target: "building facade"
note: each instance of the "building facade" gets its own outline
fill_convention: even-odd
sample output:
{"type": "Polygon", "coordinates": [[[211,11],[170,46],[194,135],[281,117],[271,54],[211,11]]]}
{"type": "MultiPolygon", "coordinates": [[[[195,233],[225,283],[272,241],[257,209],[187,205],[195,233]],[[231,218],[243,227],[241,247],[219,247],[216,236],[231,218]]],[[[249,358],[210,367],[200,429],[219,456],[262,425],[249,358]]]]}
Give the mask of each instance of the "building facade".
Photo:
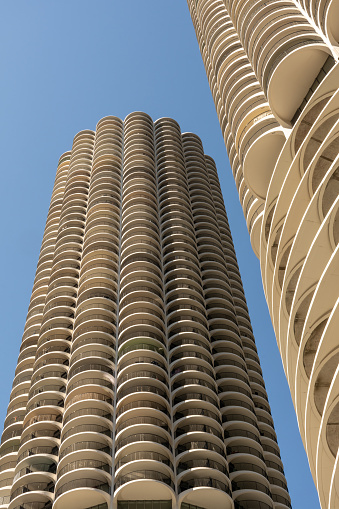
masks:
{"type": "Polygon", "coordinates": [[[81,131],[74,139],[72,150],[60,158],[0,448],[0,508],[16,509],[285,509],[291,506],[276,437],[214,161],[204,154],[201,141],[195,134],[181,132],[177,123],[167,117],[154,122],[147,114],[135,112],[123,120],[110,116],[99,121],[96,131],[81,131]]]}
{"type": "Polygon", "coordinates": [[[338,446],[339,442],[339,342],[337,337],[338,311],[339,169],[339,64],[339,0],[257,0],[249,2],[242,0],[187,0],[215,104],[253,248],[260,260],[264,289],[310,466],[323,508],[339,508],[338,446]]]}

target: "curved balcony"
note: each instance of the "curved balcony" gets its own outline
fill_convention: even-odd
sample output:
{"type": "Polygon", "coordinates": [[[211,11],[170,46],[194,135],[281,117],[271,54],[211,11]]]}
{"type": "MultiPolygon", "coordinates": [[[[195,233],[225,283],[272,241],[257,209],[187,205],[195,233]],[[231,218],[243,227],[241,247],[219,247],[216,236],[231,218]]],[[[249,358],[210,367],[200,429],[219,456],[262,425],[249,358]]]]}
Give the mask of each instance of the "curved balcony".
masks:
{"type": "Polygon", "coordinates": [[[224,446],[222,441],[216,437],[212,436],[208,437],[208,440],[206,440],[202,433],[195,433],[196,436],[188,437],[183,438],[183,442],[178,444],[175,451],[176,455],[177,456],[185,453],[191,451],[199,450],[204,451],[204,450],[209,451],[216,453],[215,459],[218,461],[218,455],[225,457],[225,451],[224,446]]]}
{"type": "Polygon", "coordinates": [[[273,116],[267,113],[263,113],[254,119],[255,125],[251,131],[251,138],[246,142],[247,148],[245,155],[243,165],[243,172],[246,183],[252,192],[259,198],[265,199],[274,168],[286,139],[284,133],[278,125],[273,119],[273,116]]]}
{"type": "Polygon", "coordinates": [[[98,458],[103,458],[104,455],[111,456],[112,450],[109,444],[110,440],[100,435],[98,435],[92,432],[82,432],[81,434],[73,436],[67,439],[67,443],[62,443],[60,448],[59,461],[61,461],[65,456],[70,455],[75,456],[71,453],[78,452],[83,454],[83,451],[89,452],[90,451],[98,458]],[[95,438],[99,438],[103,441],[96,441],[95,438]],[[79,440],[76,443],[75,440],[79,440]]]}
{"type": "Polygon", "coordinates": [[[105,425],[96,417],[88,415],[84,415],[82,416],[78,416],[78,418],[73,418],[69,426],[64,425],[63,430],[62,437],[62,441],[66,440],[69,437],[75,435],[79,433],[89,433],[87,432],[99,433],[108,437],[112,439],[112,430],[109,424],[105,425]]]}
{"type": "Polygon", "coordinates": [[[117,478],[114,488],[115,490],[115,499],[120,500],[148,500],[152,492],[152,500],[172,500],[173,503],[175,499],[174,491],[175,489],[172,478],[167,474],[160,471],[150,470],[135,470],[117,478]]]}
{"type": "Polygon", "coordinates": [[[142,393],[142,397],[145,397],[145,393],[150,393],[159,396],[164,400],[169,401],[169,393],[168,389],[165,384],[160,381],[146,377],[143,381],[138,379],[138,383],[134,380],[128,381],[118,388],[117,399],[119,401],[128,396],[133,394],[142,393]]]}
{"type": "Polygon", "coordinates": [[[195,423],[190,422],[190,424],[184,425],[181,423],[176,427],[174,435],[175,439],[180,438],[193,432],[201,432],[206,433],[209,435],[213,435],[217,437],[222,440],[223,438],[223,434],[222,430],[216,427],[216,422],[212,426],[206,419],[204,423],[199,423],[195,422],[195,423]]]}
{"type": "Polygon", "coordinates": [[[217,507],[222,507],[226,509],[231,509],[233,506],[232,494],[228,484],[220,480],[210,476],[204,477],[202,473],[201,476],[192,478],[188,477],[181,481],[178,487],[178,491],[180,495],[180,499],[183,504],[191,504],[198,507],[202,505],[207,509],[213,509],[217,507]]]}
{"type": "Polygon", "coordinates": [[[263,501],[259,499],[254,499],[250,497],[245,499],[237,500],[234,501],[234,508],[237,509],[273,509],[273,505],[272,502],[268,503],[263,501]]]}
{"type": "Polygon", "coordinates": [[[269,487],[269,483],[265,484],[259,482],[246,479],[247,480],[241,481],[243,480],[232,481],[232,490],[234,494],[238,491],[242,491],[242,492],[246,490],[253,491],[259,491],[267,495],[271,498],[271,491],[269,487]]]}
{"type": "Polygon", "coordinates": [[[117,476],[117,480],[115,484],[115,490],[126,483],[133,481],[142,480],[146,479],[159,481],[166,484],[171,487],[172,490],[174,490],[174,483],[171,477],[167,474],[160,471],[152,470],[136,470],[138,471],[133,471],[120,476],[121,475],[117,476]]]}
{"type": "Polygon", "coordinates": [[[288,126],[296,112],[328,57],[327,48],[318,37],[307,37],[305,32],[305,38],[295,42],[291,41],[286,49],[282,48],[277,56],[273,57],[274,61],[269,63],[266,68],[264,81],[267,85],[267,94],[270,106],[275,116],[283,126],[288,126]]]}
{"type": "Polygon", "coordinates": [[[89,387],[85,387],[83,390],[82,387],[74,389],[71,393],[67,395],[65,406],[66,410],[67,408],[75,403],[80,402],[84,400],[92,400],[91,405],[95,402],[102,402],[108,405],[113,405],[112,392],[105,387],[100,385],[100,386],[89,387]],[[93,389],[89,391],[88,389],[93,389]]]}
{"type": "Polygon", "coordinates": [[[100,477],[99,474],[88,473],[85,471],[78,471],[67,474],[67,481],[60,480],[56,486],[55,497],[55,501],[53,505],[53,509],[67,509],[71,507],[74,509],[82,509],[85,507],[105,507],[104,504],[109,506],[111,498],[111,488],[110,484],[103,474],[100,477]]]}
{"type": "Polygon", "coordinates": [[[179,475],[190,470],[197,468],[202,469],[202,468],[207,469],[213,469],[218,471],[227,476],[228,476],[228,469],[227,464],[213,459],[205,456],[206,452],[204,454],[204,458],[192,457],[192,453],[187,459],[183,458],[177,465],[177,475],[179,475]]]}
{"type": "MultiPolygon", "coordinates": [[[[49,418],[49,421],[44,420],[29,422],[29,421],[25,423],[25,429],[22,435],[21,440],[21,446],[32,439],[46,437],[50,437],[58,439],[60,438],[60,427],[56,420],[52,420],[54,416],[44,416],[49,418]]],[[[58,420],[61,421],[61,419],[58,420]]]]}
{"type": "MultiPolygon", "coordinates": [[[[19,462],[26,458],[37,455],[43,455],[45,460],[46,458],[56,461],[58,453],[58,446],[55,441],[54,445],[33,445],[34,443],[26,445],[24,451],[20,453],[17,461],[19,462]]],[[[42,444],[47,442],[42,440],[41,440],[42,444]]]]}
{"type": "MultiPolygon", "coordinates": [[[[230,462],[229,466],[230,474],[232,474],[244,472],[253,472],[259,474],[265,478],[267,481],[268,479],[266,469],[263,462],[259,464],[255,463],[253,458],[252,462],[246,461],[241,461],[241,459],[240,459],[230,462]]],[[[234,478],[233,474],[231,477],[234,478]]]]}
{"type": "Polygon", "coordinates": [[[119,349],[118,360],[119,358],[119,370],[120,370],[129,365],[129,362],[134,363],[144,362],[144,358],[148,358],[147,362],[151,362],[151,364],[157,365],[162,367],[166,358],[165,350],[163,346],[157,341],[147,337],[143,338],[139,338],[131,339],[126,345],[122,345],[119,349]]]}
{"type": "Polygon", "coordinates": [[[117,461],[115,467],[117,471],[122,467],[130,463],[136,464],[134,462],[142,460],[150,460],[159,462],[170,467],[173,471],[173,464],[169,456],[158,452],[143,449],[138,451],[129,453],[122,456],[118,456],[117,461]]]}
{"type": "Polygon", "coordinates": [[[54,487],[54,483],[42,482],[32,482],[13,491],[10,497],[10,503],[9,507],[12,509],[33,509],[33,507],[39,509],[52,509],[52,504],[54,487]],[[49,496],[46,494],[49,493],[49,496]]]}

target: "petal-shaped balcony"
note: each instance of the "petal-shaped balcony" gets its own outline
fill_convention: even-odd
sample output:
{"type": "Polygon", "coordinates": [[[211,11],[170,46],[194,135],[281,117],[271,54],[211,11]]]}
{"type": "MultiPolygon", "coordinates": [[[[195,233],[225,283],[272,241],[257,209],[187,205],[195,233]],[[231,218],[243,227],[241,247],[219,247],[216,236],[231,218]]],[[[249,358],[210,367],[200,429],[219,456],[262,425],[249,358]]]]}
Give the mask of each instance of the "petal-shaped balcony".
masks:
{"type": "Polygon", "coordinates": [[[282,47],[282,52],[278,55],[274,62],[268,64],[266,68],[267,97],[273,113],[281,125],[288,127],[296,111],[307,94],[328,56],[326,52],[326,47],[316,37],[314,40],[306,38],[295,42],[295,47],[291,41],[291,47],[285,50],[282,47]]]}

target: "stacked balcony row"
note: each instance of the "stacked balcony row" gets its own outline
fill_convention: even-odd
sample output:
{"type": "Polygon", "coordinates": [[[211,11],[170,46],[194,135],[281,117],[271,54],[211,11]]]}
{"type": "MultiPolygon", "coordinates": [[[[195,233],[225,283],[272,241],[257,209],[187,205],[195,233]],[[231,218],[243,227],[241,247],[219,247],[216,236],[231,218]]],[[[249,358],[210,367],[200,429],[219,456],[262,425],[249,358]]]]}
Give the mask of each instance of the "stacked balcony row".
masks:
{"type": "Polygon", "coordinates": [[[337,219],[338,215],[338,186],[337,182],[339,142],[338,129],[338,93],[332,94],[333,85],[338,79],[338,69],[334,68],[319,88],[300,118],[283,154],[291,153],[284,161],[288,166],[288,173],[284,183],[282,183],[278,165],[273,177],[269,200],[270,206],[266,208],[261,242],[265,253],[262,262],[263,277],[277,337],[299,420],[301,434],[309,455],[310,466],[319,487],[320,500],[324,507],[334,507],[339,501],[335,480],[337,473],[336,461],[338,446],[338,409],[337,370],[338,350],[336,342],[337,300],[336,269],[338,245],[337,219]]]}

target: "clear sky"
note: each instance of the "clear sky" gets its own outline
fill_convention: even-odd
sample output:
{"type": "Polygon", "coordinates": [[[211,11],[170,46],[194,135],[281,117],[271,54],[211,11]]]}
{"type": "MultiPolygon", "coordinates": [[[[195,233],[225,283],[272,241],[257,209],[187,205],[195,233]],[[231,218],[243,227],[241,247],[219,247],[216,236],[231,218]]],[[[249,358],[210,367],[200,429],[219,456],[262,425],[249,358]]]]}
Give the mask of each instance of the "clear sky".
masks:
{"type": "Polygon", "coordinates": [[[0,377],[0,424],[4,420],[19,349],[58,159],[61,154],[71,148],[74,135],[82,129],[93,129],[100,118],[109,115],[124,117],[133,110],[145,111],[155,119],[165,116],[177,119],[183,131],[191,131],[201,136],[205,151],[216,161],[265,379],[294,509],[319,509],[319,504],[302,443],[263,293],[258,261],[252,252],[246,227],[227,157],[218,121],[188,10],[185,0],[9,0],[0,2],[0,130],[1,176],[0,225],[2,248],[0,252],[0,318],[1,322],[0,377]]]}

